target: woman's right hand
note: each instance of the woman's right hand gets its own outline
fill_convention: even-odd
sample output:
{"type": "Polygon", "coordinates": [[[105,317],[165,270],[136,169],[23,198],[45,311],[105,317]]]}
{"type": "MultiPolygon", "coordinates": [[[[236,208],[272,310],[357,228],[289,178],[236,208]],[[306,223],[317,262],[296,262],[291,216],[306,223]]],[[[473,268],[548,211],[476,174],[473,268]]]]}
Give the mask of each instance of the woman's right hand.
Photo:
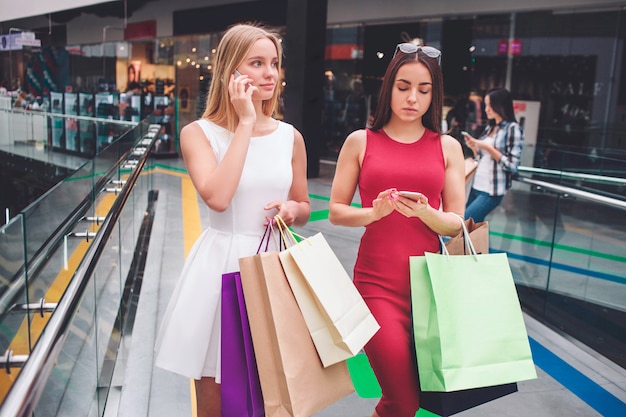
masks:
{"type": "Polygon", "coordinates": [[[245,122],[254,124],[256,120],[256,114],[252,100],[252,95],[259,89],[251,84],[251,79],[246,75],[241,75],[237,77],[233,74],[231,74],[228,90],[229,90],[230,100],[238,116],[240,123],[245,122]]]}
{"type": "Polygon", "coordinates": [[[372,200],[372,204],[373,220],[376,221],[391,214],[395,210],[392,194],[398,191],[394,188],[392,188],[384,191],[380,192],[376,199],[372,200]]]}

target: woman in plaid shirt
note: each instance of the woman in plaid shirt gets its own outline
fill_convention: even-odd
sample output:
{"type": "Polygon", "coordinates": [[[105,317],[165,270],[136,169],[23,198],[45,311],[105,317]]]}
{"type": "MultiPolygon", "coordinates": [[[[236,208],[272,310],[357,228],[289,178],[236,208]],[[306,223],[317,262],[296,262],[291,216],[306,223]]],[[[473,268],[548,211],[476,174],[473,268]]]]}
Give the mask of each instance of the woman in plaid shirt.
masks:
{"type": "Polygon", "coordinates": [[[473,218],[475,222],[484,221],[485,217],[501,203],[507,190],[511,187],[512,176],[518,169],[521,156],[524,136],[522,128],[517,122],[515,118],[511,93],[506,88],[493,88],[485,96],[485,111],[489,122],[480,138],[475,138],[463,132],[467,146],[473,151],[475,156],[479,160],[465,213],[465,219],[473,218]]]}

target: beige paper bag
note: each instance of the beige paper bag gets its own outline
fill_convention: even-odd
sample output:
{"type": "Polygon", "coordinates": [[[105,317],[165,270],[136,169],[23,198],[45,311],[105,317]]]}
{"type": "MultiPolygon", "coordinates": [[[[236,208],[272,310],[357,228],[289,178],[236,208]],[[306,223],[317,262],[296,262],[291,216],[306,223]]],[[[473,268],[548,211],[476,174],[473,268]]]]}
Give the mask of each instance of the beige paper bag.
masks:
{"type": "Polygon", "coordinates": [[[291,246],[280,253],[280,259],[289,283],[302,313],[320,358],[324,366],[329,366],[355,356],[381,327],[372,314],[343,266],[321,233],[317,234],[291,246]]]}
{"type": "Polygon", "coordinates": [[[280,262],[277,252],[267,252],[239,259],[243,288],[266,413],[266,417],[308,417],[355,391],[345,361],[325,368],[320,361],[303,317],[296,302],[280,262]]]}

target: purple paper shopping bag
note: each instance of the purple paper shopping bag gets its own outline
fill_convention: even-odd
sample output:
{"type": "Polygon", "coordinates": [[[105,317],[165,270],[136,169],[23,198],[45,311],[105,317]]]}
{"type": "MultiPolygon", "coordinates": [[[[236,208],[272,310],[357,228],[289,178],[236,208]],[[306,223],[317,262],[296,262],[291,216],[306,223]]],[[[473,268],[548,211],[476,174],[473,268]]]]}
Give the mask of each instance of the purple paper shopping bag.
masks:
{"type": "Polygon", "coordinates": [[[222,275],[221,361],[221,407],[222,417],[265,417],[264,406],[248,320],[239,271],[222,275]]]}

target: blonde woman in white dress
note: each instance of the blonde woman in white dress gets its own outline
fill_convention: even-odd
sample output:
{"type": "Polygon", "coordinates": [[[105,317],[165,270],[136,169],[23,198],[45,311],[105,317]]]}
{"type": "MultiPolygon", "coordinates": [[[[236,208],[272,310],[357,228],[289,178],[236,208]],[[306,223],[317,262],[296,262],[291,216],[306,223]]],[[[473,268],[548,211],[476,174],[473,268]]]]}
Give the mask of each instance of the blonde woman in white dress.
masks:
{"type": "Polygon", "coordinates": [[[238,258],[255,254],[268,221],[278,214],[290,225],[304,225],[310,214],[306,173],[306,151],[302,134],[292,126],[273,117],[278,103],[282,49],[278,36],[261,27],[251,24],[238,24],[226,31],[217,49],[213,76],[203,117],[183,128],[180,135],[181,151],[190,177],[198,193],[209,208],[210,226],[202,233],[189,253],[165,314],[156,342],[156,366],[175,373],[195,379],[198,417],[221,417],[220,384],[221,280],[222,274],[239,270],[238,258]]]}

